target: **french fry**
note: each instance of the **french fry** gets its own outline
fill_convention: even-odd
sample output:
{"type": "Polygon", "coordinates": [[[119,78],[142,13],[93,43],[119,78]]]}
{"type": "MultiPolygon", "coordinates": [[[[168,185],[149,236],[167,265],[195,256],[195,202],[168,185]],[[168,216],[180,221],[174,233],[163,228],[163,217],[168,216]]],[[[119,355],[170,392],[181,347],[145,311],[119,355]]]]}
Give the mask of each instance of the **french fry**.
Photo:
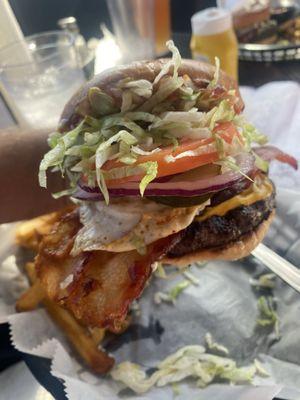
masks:
{"type": "Polygon", "coordinates": [[[35,266],[34,262],[27,262],[25,265],[25,270],[30,282],[32,283],[35,282],[36,278],[36,275],[35,266]]]}
{"type": "Polygon", "coordinates": [[[36,281],[26,292],[21,295],[16,304],[16,308],[18,312],[29,311],[30,311],[36,308],[44,298],[44,292],[42,287],[41,286],[39,281],[36,281]]]}
{"type": "Polygon", "coordinates": [[[49,314],[64,331],[66,335],[85,362],[97,373],[107,373],[114,364],[114,359],[110,357],[104,352],[97,348],[97,345],[92,338],[87,333],[86,329],[78,323],[74,317],[67,311],[53,302],[47,299],[46,298],[43,302],[49,314]]]}
{"type": "MultiPolygon", "coordinates": [[[[106,373],[113,365],[114,359],[110,357],[104,352],[97,348],[105,334],[105,329],[93,328],[88,332],[87,328],[83,327],[69,312],[49,299],[42,298],[42,301],[47,311],[52,318],[63,330],[65,334],[73,346],[89,367],[91,367],[96,373],[106,373]]],[[[23,296],[34,288],[36,287],[42,289],[39,282],[36,278],[36,274],[35,267],[33,262],[28,262],[25,266],[26,272],[32,284],[31,288],[20,298],[17,304],[21,303],[24,307],[24,301],[23,296]]],[[[27,310],[23,309],[25,311],[30,310],[30,307],[27,310]]],[[[21,308],[17,308],[19,312],[21,308]]]]}
{"type": "Polygon", "coordinates": [[[54,223],[58,217],[58,212],[54,212],[49,214],[45,215],[23,222],[17,227],[16,234],[16,242],[20,245],[27,248],[37,251],[40,240],[43,235],[49,233],[54,223]]]}
{"type": "Polygon", "coordinates": [[[105,329],[98,328],[96,327],[92,327],[94,328],[89,328],[89,331],[91,336],[93,340],[96,345],[99,345],[103,339],[105,335],[105,329]]]}
{"type": "Polygon", "coordinates": [[[63,215],[75,207],[71,205],[60,210],[47,214],[22,222],[17,226],[16,231],[16,243],[23,247],[28,248],[32,250],[37,251],[40,242],[45,235],[49,234],[55,224],[61,217],[63,215]]]}

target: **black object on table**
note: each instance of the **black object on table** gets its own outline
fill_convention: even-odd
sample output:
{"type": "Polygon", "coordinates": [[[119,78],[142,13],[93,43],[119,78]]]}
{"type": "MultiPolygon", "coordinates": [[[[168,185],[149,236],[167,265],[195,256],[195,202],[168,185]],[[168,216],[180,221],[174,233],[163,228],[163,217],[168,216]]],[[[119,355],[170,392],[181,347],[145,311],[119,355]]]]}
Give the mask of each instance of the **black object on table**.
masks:
{"type": "Polygon", "coordinates": [[[24,361],[34,377],[45,389],[49,391],[56,400],[67,400],[64,390],[63,382],[51,375],[50,371],[51,369],[51,360],[19,352],[11,344],[8,324],[0,324],[0,374],[5,369],[22,360],[24,361]]]}
{"type": "MultiPolygon", "coordinates": [[[[239,61],[239,84],[243,86],[249,86],[258,87],[264,84],[274,81],[285,81],[289,80],[298,82],[300,83],[300,60],[290,60],[292,61],[263,62],[239,61]]],[[[190,45],[190,39],[191,35],[190,33],[174,32],[172,36],[175,43],[184,58],[191,58],[190,45]]]]}
{"type": "Polygon", "coordinates": [[[8,324],[0,324],[0,372],[1,372],[8,367],[14,364],[22,359],[22,354],[14,348],[12,346],[10,341],[8,324]]]}

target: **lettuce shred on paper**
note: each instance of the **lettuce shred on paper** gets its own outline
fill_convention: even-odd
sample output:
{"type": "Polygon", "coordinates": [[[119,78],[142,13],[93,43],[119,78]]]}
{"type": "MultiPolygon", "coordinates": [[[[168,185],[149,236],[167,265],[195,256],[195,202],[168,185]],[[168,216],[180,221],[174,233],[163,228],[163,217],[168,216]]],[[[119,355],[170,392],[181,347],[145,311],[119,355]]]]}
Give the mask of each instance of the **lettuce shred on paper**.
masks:
{"type": "Polygon", "coordinates": [[[203,388],[216,381],[225,380],[235,384],[241,384],[251,382],[255,375],[268,376],[268,373],[256,359],[254,363],[247,366],[239,367],[233,359],[210,354],[200,345],[189,345],[181,348],[166,358],[158,364],[155,372],[148,376],[140,365],[127,361],[120,363],[112,370],[111,375],[114,380],[121,382],[135,392],[139,394],[145,393],[154,387],[161,387],[182,381],[187,378],[193,378],[196,382],[197,386],[203,388]]]}
{"type": "Polygon", "coordinates": [[[274,330],[277,338],[278,340],[280,337],[279,322],[279,318],[275,308],[276,306],[276,302],[273,296],[260,296],[258,300],[257,305],[259,313],[259,315],[256,321],[258,326],[265,327],[271,326],[274,330]]]}

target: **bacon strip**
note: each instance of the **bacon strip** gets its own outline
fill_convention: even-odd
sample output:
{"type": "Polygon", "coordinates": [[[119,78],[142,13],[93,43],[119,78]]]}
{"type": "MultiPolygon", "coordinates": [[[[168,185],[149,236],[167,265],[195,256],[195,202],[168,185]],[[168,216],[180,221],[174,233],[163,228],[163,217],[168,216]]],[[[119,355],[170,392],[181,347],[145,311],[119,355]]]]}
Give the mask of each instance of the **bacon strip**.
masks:
{"type": "Polygon", "coordinates": [[[59,219],[54,223],[50,233],[44,236],[40,243],[38,254],[35,261],[35,267],[37,275],[46,291],[47,295],[50,299],[55,300],[61,295],[61,291],[60,284],[74,271],[76,266],[81,265],[84,261],[85,255],[82,254],[75,258],[71,259],[70,254],[77,233],[81,226],[79,216],[78,209],[66,210],[64,214],[60,215],[59,219]]]}
{"type": "Polygon", "coordinates": [[[180,240],[181,234],[177,233],[157,241],[148,246],[146,254],[142,255],[135,251],[120,253],[115,253],[99,251],[86,252],[74,257],[69,254],[80,226],[78,212],[75,210],[64,215],[49,235],[45,236],[41,243],[36,262],[36,267],[39,278],[46,291],[49,298],[58,302],[71,311],[77,319],[90,326],[105,327],[114,331],[126,317],[131,302],[141,294],[152,271],[152,264],[161,258],[180,240]]]}
{"type": "Polygon", "coordinates": [[[253,149],[257,155],[266,161],[271,161],[275,159],[283,163],[289,164],[292,167],[296,170],[298,169],[298,163],[296,159],[292,156],[282,151],[276,147],[274,146],[262,146],[253,149]]]}
{"type": "Polygon", "coordinates": [[[105,327],[112,329],[126,317],[129,307],[133,300],[139,297],[143,290],[147,281],[151,275],[153,263],[162,257],[178,242],[180,235],[177,234],[164,238],[148,246],[146,255],[140,255],[137,251],[133,251],[122,253],[112,253],[97,251],[91,253],[88,260],[79,276],[71,285],[69,293],[63,300],[65,306],[74,313],[75,317],[87,324],[92,326],[105,327]]]}

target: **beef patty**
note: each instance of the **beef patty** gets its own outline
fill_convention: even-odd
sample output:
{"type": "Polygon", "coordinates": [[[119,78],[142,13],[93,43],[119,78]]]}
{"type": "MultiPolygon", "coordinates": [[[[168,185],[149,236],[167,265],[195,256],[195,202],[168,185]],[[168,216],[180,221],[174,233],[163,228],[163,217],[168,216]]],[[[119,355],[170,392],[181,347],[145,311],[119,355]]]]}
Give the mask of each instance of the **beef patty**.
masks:
{"type": "Polygon", "coordinates": [[[195,221],[183,231],[182,239],[176,244],[168,254],[168,258],[175,257],[179,257],[197,251],[223,247],[238,240],[242,236],[255,230],[262,222],[268,218],[275,206],[275,191],[266,199],[255,202],[249,206],[240,206],[230,211],[223,216],[213,216],[203,221],[195,221]]]}

